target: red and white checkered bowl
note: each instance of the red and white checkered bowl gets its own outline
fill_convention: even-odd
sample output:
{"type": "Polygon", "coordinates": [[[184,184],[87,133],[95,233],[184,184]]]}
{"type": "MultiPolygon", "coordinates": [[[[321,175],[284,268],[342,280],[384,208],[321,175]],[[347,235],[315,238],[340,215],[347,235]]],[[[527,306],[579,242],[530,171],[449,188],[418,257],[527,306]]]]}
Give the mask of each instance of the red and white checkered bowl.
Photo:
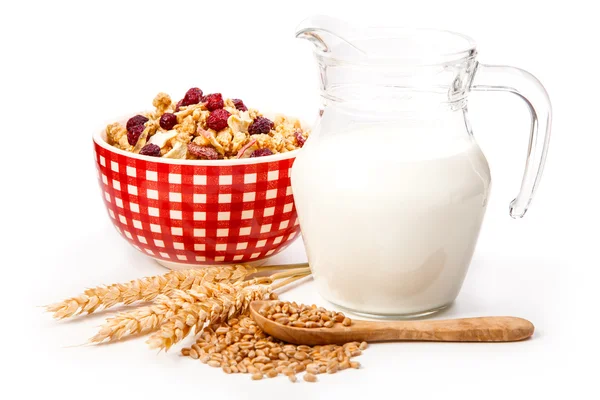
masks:
{"type": "Polygon", "coordinates": [[[196,266],[238,263],[257,263],[283,250],[298,237],[300,230],[290,184],[290,171],[297,151],[260,158],[206,161],[175,160],[143,156],[123,151],[107,144],[105,131],[94,135],[94,153],[103,200],[111,220],[117,230],[132,246],[170,268],[188,268],[196,266]]]}

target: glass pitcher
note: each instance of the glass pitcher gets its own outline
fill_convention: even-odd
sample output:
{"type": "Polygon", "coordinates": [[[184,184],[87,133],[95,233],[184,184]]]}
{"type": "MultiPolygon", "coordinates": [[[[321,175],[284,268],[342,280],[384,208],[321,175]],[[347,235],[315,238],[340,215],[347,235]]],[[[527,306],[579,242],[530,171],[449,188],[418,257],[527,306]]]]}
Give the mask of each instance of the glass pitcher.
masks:
{"type": "Polygon", "coordinates": [[[356,313],[374,316],[408,317],[426,315],[447,307],[458,295],[472,257],[486,208],[490,186],[490,172],[486,159],[473,137],[468,118],[467,99],[470,91],[509,91],[521,97],[529,107],[532,117],[531,137],[520,194],[510,203],[510,216],[520,219],[526,212],[541,176],[550,136],[551,106],[547,93],[539,81],[529,73],[518,68],[479,64],[474,41],[466,36],[446,31],[390,28],[358,28],[327,17],[314,17],[304,21],[295,34],[312,42],[320,73],[322,108],[314,131],[295,161],[292,171],[292,188],[309,261],[318,291],[327,300],[356,313]]]}

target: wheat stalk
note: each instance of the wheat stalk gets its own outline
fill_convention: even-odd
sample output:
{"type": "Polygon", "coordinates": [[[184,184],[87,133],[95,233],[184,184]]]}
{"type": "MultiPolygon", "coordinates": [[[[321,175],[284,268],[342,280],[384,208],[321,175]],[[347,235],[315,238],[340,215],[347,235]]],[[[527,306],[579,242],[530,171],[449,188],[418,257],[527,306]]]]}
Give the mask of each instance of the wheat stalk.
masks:
{"type": "Polygon", "coordinates": [[[187,336],[194,326],[196,333],[202,330],[207,321],[209,325],[228,320],[233,316],[245,311],[252,300],[265,298],[266,295],[277,298],[273,291],[311,273],[309,268],[297,268],[303,264],[257,268],[241,265],[230,267],[214,267],[201,270],[173,271],[161,276],[145,278],[125,284],[118,284],[88,290],[95,291],[98,302],[89,303],[90,295],[82,302],[77,302],[78,308],[68,305],[75,300],[69,299],[52,307],[59,318],[63,318],[85,312],[92,312],[100,307],[107,308],[119,302],[127,304],[140,300],[154,300],[152,305],[121,313],[108,319],[95,336],[89,340],[93,343],[109,342],[119,340],[127,336],[138,335],[160,330],[149,339],[150,346],[154,348],[167,349],[187,336]],[[115,298],[120,301],[107,302],[97,296],[98,290],[115,288],[122,294],[115,298]],[[247,276],[263,270],[285,270],[269,276],[243,281],[247,276]],[[154,290],[130,289],[136,288],[148,281],[153,281],[154,290]],[[275,279],[283,280],[273,285],[275,279]],[[122,289],[127,285],[131,287],[127,290],[122,289]]]}
{"type": "Polygon", "coordinates": [[[78,296],[69,298],[60,302],[47,306],[46,310],[53,313],[54,318],[61,319],[76,316],[84,313],[90,314],[101,309],[107,309],[121,303],[127,305],[139,301],[151,301],[161,294],[166,294],[176,289],[186,290],[203,282],[234,282],[242,280],[249,275],[255,273],[258,269],[245,265],[236,265],[234,266],[214,267],[208,268],[171,271],[163,275],[142,278],[125,283],[119,283],[106,286],[100,286],[88,289],[78,296]]]}
{"type": "Polygon", "coordinates": [[[298,275],[291,276],[278,282],[271,285],[271,289],[272,291],[283,288],[285,286],[287,286],[293,283],[302,278],[306,277],[311,274],[310,270],[308,268],[307,271],[296,274],[298,275]]]}
{"type": "MultiPolygon", "coordinates": [[[[201,293],[197,291],[188,291],[185,296],[180,296],[184,301],[179,303],[179,309],[161,325],[160,330],[151,336],[147,342],[151,348],[155,348],[168,350],[173,344],[180,342],[183,338],[187,337],[194,327],[196,335],[201,331],[206,323],[210,326],[224,322],[247,311],[251,301],[265,299],[265,295],[272,294],[273,290],[280,288],[310,274],[310,268],[302,268],[274,274],[269,277],[255,279],[230,285],[225,284],[205,285],[200,289],[206,290],[201,293]],[[273,285],[272,280],[287,278],[273,285]]],[[[174,299],[174,304],[178,301],[174,299]]]]}

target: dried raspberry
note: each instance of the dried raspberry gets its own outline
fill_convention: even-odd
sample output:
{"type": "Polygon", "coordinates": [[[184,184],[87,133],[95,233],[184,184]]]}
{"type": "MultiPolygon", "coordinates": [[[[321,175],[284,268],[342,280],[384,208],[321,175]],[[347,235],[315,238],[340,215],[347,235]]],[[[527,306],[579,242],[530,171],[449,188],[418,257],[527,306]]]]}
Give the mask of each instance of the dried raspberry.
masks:
{"type": "Polygon", "coordinates": [[[220,109],[224,107],[224,104],[223,99],[221,93],[216,93],[212,94],[209,94],[205,96],[201,101],[206,102],[206,107],[209,111],[213,111],[217,109],[220,109]]]}
{"type": "Polygon", "coordinates": [[[208,128],[212,129],[218,132],[219,131],[228,127],[227,120],[231,114],[227,111],[223,109],[217,109],[210,113],[209,117],[207,119],[206,123],[208,128]]]}
{"type": "Polygon", "coordinates": [[[258,149],[252,152],[252,153],[250,156],[251,158],[256,157],[260,157],[272,155],[274,154],[271,150],[267,148],[262,148],[264,149],[258,149]]]}
{"type": "Polygon", "coordinates": [[[219,159],[219,153],[212,147],[208,146],[204,146],[198,145],[194,143],[188,143],[188,151],[192,154],[202,159],[213,160],[219,159]]]}
{"type": "Polygon", "coordinates": [[[177,123],[177,118],[174,114],[170,113],[164,113],[161,117],[159,123],[161,128],[165,129],[166,130],[171,130],[177,123]]]}
{"type": "Polygon", "coordinates": [[[267,118],[261,117],[257,117],[249,127],[248,131],[250,135],[259,134],[268,134],[274,126],[273,122],[267,118]]]}
{"type": "Polygon", "coordinates": [[[296,130],[294,133],[297,143],[299,147],[303,147],[304,144],[306,140],[302,134],[303,133],[299,130],[296,130]]]}
{"type": "Polygon", "coordinates": [[[127,138],[128,142],[131,146],[135,146],[137,143],[139,139],[145,128],[144,125],[134,125],[129,131],[128,129],[127,138]]]}
{"type": "Polygon", "coordinates": [[[134,126],[143,125],[148,121],[148,118],[142,115],[136,115],[128,120],[126,126],[127,131],[130,131],[134,126]]]}
{"type": "Polygon", "coordinates": [[[160,156],[160,154],[161,150],[159,146],[155,144],[149,143],[144,146],[140,151],[139,155],[144,155],[156,157],[160,156]]]}
{"type": "Polygon", "coordinates": [[[197,88],[190,88],[186,93],[181,103],[181,106],[190,106],[188,105],[198,104],[201,100],[203,93],[201,89],[197,88]]]}
{"type": "Polygon", "coordinates": [[[241,99],[232,99],[232,101],[237,109],[241,111],[245,111],[249,110],[247,108],[241,99]]]}

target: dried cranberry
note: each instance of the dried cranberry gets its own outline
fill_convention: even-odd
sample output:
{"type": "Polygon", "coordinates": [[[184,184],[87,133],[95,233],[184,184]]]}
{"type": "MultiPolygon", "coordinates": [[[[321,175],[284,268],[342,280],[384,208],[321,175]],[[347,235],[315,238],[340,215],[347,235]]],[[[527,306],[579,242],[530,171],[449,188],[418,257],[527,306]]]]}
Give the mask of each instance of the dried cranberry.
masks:
{"type": "Polygon", "coordinates": [[[143,125],[149,120],[148,118],[142,115],[136,115],[128,120],[126,126],[127,131],[130,131],[134,126],[143,125]]]}
{"type": "Polygon", "coordinates": [[[203,93],[201,89],[197,88],[190,88],[186,93],[181,103],[181,106],[190,106],[188,105],[198,104],[201,100],[203,93]]]}
{"type": "Polygon", "coordinates": [[[241,99],[232,99],[232,101],[237,109],[241,111],[245,111],[249,110],[247,108],[241,99]]]}
{"type": "Polygon", "coordinates": [[[248,131],[250,135],[259,134],[268,134],[274,126],[273,122],[267,118],[261,117],[257,117],[249,127],[248,131]]]}
{"type": "Polygon", "coordinates": [[[306,140],[302,134],[303,133],[299,130],[296,130],[294,133],[297,143],[299,147],[303,147],[304,144],[306,140]]]}
{"type": "Polygon", "coordinates": [[[171,130],[177,123],[177,118],[174,114],[170,113],[164,113],[161,117],[159,123],[161,128],[165,129],[166,130],[171,130]]]}
{"type": "Polygon", "coordinates": [[[250,156],[251,158],[256,157],[260,157],[272,155],[274,154],[271,150],[267,148],[262,148],[264,149],[258,149],[252,152],[252,153],[250,156]]]}
{"type": "Polygon", "coordinates": [[[206,103],[206,107],[209,111],[213,111],[217,109],[220,109],[224,107],[224,102],[221,93],[215,93],[213,94],[209,94],[204,97],[202,101],[206,103]]]}
{"type": "Polygon", "coordinates": [[[178,102],[177,102],[175,110],[175,112],[179,112],[183,102],[183,99],[181,100],[178,102]]]}
{"type": "Polygon", "coordinates": [[[139,154],[142,155],[157,157],[161,155],[160,154],[161,150],[159,146],[155,144],[150,143],[148,144],[147,144],[141,149],[139,154]]]}
{"type": "Polygon", "coordinates": [[[207,119],[206,123],[208,128],[212,129],[218,132],[219,131],[228,127],[227,120],[231,114],[227,111],[223,109],[217,109],[212,111],[207,119]]]}
{"type": "Polygon", "coordinates": [[[219,154],[213,147],[207,146],[203,146],[193,143],[188,143],[188,151],[193,155],[202,159],[215,160],[219,158],[219,154]]]}
{"type": "Polygon", "coordinates": [[[129,131],[128,129],[127,138],[128,142],[131,146],[135,146],[137,143],[139,139],[145,128],[144,125],[134,125],[129,131]]]}

